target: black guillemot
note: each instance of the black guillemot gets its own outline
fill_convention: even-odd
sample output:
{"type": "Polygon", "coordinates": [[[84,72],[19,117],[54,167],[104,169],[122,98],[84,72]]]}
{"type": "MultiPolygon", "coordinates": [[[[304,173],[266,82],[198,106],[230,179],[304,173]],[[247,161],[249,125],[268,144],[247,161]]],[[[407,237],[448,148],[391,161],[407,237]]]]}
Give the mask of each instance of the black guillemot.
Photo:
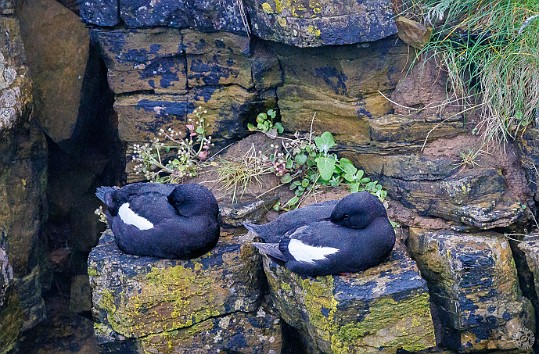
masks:
{"type": "Polygon", "coordinates": [[[220,230],[218,219],[219,210],[216,199],[207,188],[198,184],[177,184],[133,183],[120,188],[114,187],[98,187],[96,194],[107,206],[106,214],[108,223],[114,235],[118,247],[125,253],[141,256],[149,256],[162,258],[187,259],[198,257],[213,248],[217,242],[220,230]]]}
{"type": "Polygon", "coordinates": [[[384,261],[390,254],[395,243],[395,234],[385,208],[378,198],[367,192],[351,193],[337,202],[330,215],[329,220],[316,220],[289,231],[277,242],[264,243],[254,242],[253,244],[262,252],[285,263],[286,267],[295,273],[305,276],[316,276],[358,272],[377,265],[384,261]]]}

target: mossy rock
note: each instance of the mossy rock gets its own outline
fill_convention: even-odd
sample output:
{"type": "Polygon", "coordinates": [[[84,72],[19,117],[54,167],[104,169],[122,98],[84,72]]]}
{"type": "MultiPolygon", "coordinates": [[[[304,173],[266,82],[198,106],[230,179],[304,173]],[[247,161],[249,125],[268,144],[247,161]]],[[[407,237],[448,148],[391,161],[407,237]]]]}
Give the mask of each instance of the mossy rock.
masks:
{"type": "Polygon", "coordinates": [[[118,249],[110,231],[106,231],[101,238],[99,243],[89,255],[89,272],[93,296],[93,312],[97,323],[108,328],[119,335],[129,338],[139,338],[164,332],[188,328],[205,320],[238,312],[251,312],[257,310],[261,299],[260,275],[261,275],[260,257],[252,246],[243,242],[239,236],[223,232],[217,246],[207,254],[193,260],[174,260],[128,255],[118,249]]]}
{"type": "Polygon", "coordinates": [[[411,228],[410,232],[409,245],[413,256],[417,261],[422,274],[429,284],[431,295],[441,323],[441,345],[460,352],[474,352],[484,350],[495,350],[530,349],[535,327],[534,312],[530,301],[521,295],[515,264],[509,242],[503,235],[492,232],[460,233],[444,230],[434,232],[411,228]]]}
{"type": "Polygon", "coordinates": [[[435,346],[434,329],[430,311],[428,290],[425,282],[421,277],[414,261],[407,256],[403,248],[399,246],[392,254],[388,260],[378,266],[359,273],[340,276],[304,277],[295,274],[269,258],[264,258],[264,268],[269,284],[271,297],[285,322],[297,329],[310,352],[337,353],[370,353],[382,350],[386,353],[395,353],[400,349],[411,351],[418,351],[435,346]]]}
{"type": "Polygon", "coordinates": [[[338,2],[321,0],[317,1],[303,0],[268,0],[249,0],[245,4],[251,20],[253,33],[262,39],[275,41],[298,47],[316,47],[324,45],[339,45],[375,41],[397,33],[391,2],[387,0],[348,1],[338,2]]]}

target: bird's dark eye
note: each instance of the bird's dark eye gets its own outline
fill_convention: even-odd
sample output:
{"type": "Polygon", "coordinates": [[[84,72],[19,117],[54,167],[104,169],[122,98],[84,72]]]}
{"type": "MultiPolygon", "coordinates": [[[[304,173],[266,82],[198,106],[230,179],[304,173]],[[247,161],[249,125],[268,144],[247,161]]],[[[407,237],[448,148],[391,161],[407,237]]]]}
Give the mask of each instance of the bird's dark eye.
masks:
{"type": "Polygon", "coordinates": [[[344,220],[348,220],[350,218],[349,214],[344,214],[343,217],[344,220]]]}

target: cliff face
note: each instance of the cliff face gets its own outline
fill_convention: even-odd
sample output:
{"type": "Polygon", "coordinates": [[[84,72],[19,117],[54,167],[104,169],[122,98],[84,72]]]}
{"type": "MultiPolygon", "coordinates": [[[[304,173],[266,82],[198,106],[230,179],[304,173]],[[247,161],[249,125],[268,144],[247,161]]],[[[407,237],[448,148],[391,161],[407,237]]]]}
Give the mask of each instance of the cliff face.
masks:
{"type": "MultiPolygon", "coordinates": [[[[13,348],[20,332],[30,328],[44,318],[42,295],[44,268],[52,266],[55,275],[88,283],[85,260],[91,250],[89,272],[97,334],[102,347],[178,353],[191,346],[195,332],[208,349],[279,351],[282,342],[280,320],[295,328],[305,347],[314,352],[368,352],[372,350],[420,350],[437,345],[459,351],[528,349],[536,331],[532,305],[538,304],[532,276],[538,268],[533,246],[519,248],[509,244],[502,232],[526,227],[535,211],[538,151],[537,128],[529,126],[515,142],[485,150],[479,137],[471,134],[474,114],[463,114],[462,107],[445,105],[447,77],[432,58],[410,69],[419,40],[412,42],[414,23],[395,20],[392,1],[232,0],[88,0],[72,6],[81,19],[53,0],[20,2],[0,1],[0,74],[0,348],[13,348]],[[260,112],[275,107],[287,132],[331,131],[339,143],[336,149],[388,189],[390,218],[400,224],[401,245],[388,261],[375,269],[355,275],[305,279],[291,274],[278,264],[261,258],[234,235],[225,235],[223,243],[199,264],[140,259],[120,254],[106,233],[96,247],[100,228],[92,211],[99,205],[93,194],[96,186],[139,181],[132,164],[133,144],[150,142],[161,128],[186,129],[188,115],[199,105],[209,112],[205,116],[217,151],[248,136],[246,125],[260,112]],[[191,283],[191,292],[181,292],[186,283],[191,283]],[[243,283],[239,293],[226,292],[243,283]],[[269,287],[263,286],[262,264],[269,287]]],[[[86,291],[72,307],[87,312],[89,295],[86,291]]]]}
{"type": "Polygon", "coordinates": [[[0,40],[0,219],[0,347],[8,350],[13,347],[20,332],[33,327],[44,318],[44,303],[42,297],[42,278],[45,272],[43,265],[44,241],[42,234],[42,226],[46,216],[45,198],[46,168],[47,155],[44,136],[36,125],[33,107],[32,84],[29,74],[17,19],[12,16],[12,3],[0,3],[0,27],[3,31],[0,40]]]}

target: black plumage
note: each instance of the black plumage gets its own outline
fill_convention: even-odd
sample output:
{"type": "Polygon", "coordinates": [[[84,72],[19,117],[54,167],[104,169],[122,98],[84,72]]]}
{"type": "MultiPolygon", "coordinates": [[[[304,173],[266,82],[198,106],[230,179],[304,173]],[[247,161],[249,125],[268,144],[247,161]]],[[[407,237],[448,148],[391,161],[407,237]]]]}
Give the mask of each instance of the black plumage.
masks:
{"type": "Polygon", "coordinates": [[[313,204],[281,214],[281,215],[269,223],[260,225],[246,223],[242,223],[246,228],[261,238],[265,242],[272,243],[279,242],[284,235],[289,231],[293,231],[300,227],[310,223],[318,221],[329,220],[334,208],[337,203],[337,199],[329,201],[313,204]]]}
{"type": "Polygon", "coordinates": [[[109,187],[101,187],[97,189],[96,194],[107,206],[107,219],[118,246],[125,253],[142,256],[150,256],[162,258],[185,259],[197,257],[205,253],[214,247],[219,237],[218,215],[219,211],[216,199],[208,189],[198,184],[174,184],[134,183],[121,188],[109,187]]]}
{"type": "Polygon", "coordinates": [[[253,243],[258,249],[274,258],[284,261],[287,268],[296,273],[306,276],[314,276],[334,274],[358,272],[377,265],[385,260],[391,252],[395,243],[395,233],[390,223],[384,206],[376,197],[366,192],[360,192],[351,194],[337,202],[331,213],[329,220],[314,220],[286,233],[278,242],[264,243],[253,243]]]}

